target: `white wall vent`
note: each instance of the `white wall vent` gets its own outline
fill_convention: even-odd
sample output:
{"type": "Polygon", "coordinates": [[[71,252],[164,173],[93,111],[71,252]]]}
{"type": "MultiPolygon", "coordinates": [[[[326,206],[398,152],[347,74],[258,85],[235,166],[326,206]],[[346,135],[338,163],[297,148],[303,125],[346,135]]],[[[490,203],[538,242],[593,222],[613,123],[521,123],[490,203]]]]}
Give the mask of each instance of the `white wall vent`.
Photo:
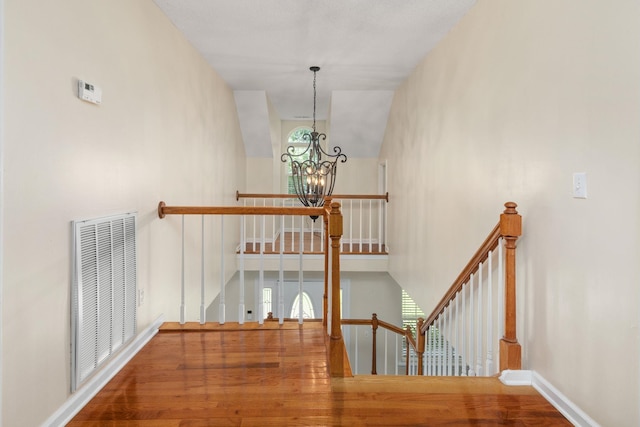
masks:
{"type": "Polygon", "coordinates": [[[136,335],[136,297],[137,293],[136,274],[136,213],[128,213],[120,215],[81,221],[73,221],[72,226],[73,240],[73,252],[71,342],[72,351],[71,386],[73,392],[118,350],[136,335]]]}

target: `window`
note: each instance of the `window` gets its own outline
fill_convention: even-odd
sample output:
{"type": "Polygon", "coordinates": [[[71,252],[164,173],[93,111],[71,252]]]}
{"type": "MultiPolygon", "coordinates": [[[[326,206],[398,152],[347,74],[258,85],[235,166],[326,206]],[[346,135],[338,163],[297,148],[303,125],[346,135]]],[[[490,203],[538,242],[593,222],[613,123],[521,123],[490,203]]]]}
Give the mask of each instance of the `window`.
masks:
{"type": "MultiPolygon", "coordinates": [[[[425,318],[424,312],[420,308],[404,289],[402,291],[402,326],[404,330],[408,326],[410,326],[415,336],[417,328],[417,321],[419,317],[425,318]]],[[[407,343],[405,338],[402,339],[402,349],[400,366],[404,366],[404,356],[406,352],[407,343]]]]}
{"type": "Polygon", "coordinates": [[[272,288],[263,288],[263,316],[266,317],[270,311],[271,313],[272,311],[272,288]]]}
{"type": "Polygon", "coordinates": [[[299,293],[294,300],[291,311],[290,318],[299,318],[300,309],[302,309],[302,317],[305,319],[314,319],[315,317],[313,306],[310,299],[309,295],[305,292],[302,293],[302,299],[299,293]]]}
{"type": "Polygon", "coordinates": [[[404,330],[408,324],[414,331],[416,330],[417,320],[419,317],[425,318],[425,314],[415,302],[403,288],[402,293],[402,326],[404,330]]]}
{"type": "MultiPolygon", "coordinates": [[[[293,154],[298,155],[304,152],[309,143],[309,138],[305,139],[304,135],[312,132],[312,129],[305,127],[300,127],[290,133],[288,139],[288,147],[293,147],[293,154]]],[[[286,165],[287,177],[287,194],[296,194],[293,183],[291,167],[291,163],[289,161],[286,165]]],[[[308,160],[310,152],[307,152],[302,158],[298,159],[300,161],[308,160]]]]}

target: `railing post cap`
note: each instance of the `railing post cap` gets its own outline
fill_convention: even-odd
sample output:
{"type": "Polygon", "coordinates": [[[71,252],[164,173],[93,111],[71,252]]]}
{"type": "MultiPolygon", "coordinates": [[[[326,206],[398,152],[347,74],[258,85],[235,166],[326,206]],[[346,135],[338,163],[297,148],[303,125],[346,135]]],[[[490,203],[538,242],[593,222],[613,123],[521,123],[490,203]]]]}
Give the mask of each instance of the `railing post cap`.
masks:
{"type": "Polygon", "coordinates": [[[166,205],[164,201],[160,201],[158,205],[158,215],[161,219],[165,217],[165,215],[163,211],[163,209],[166,205]]]}
{"type": "Polygon", "coordinates": [[[506,209],[504,210],[504,214],[516,214],[518,213],[516,209],[518,205],[514,202],[506,202],[504,205],[506,209]]]}
{"type": "Polygon", "coordinates": [[[505,208],[504,212],[500,216],[500,232],[502,236],[509,237],[517,237],[521,235],[522,223],[522,217],[518,213],[516,209],[517,204],[513,202],[505,202],[505,208]]]}

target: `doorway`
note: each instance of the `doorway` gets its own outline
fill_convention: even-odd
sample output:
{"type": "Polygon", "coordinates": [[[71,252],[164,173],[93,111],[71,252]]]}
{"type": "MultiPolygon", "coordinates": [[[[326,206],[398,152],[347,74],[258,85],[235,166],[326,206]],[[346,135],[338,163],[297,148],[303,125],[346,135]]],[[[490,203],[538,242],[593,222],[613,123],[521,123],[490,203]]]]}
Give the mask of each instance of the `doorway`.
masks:
{"type": "MultiPolygon", "coordinates": [[[[322,319],[323,311],[324,282],[318,281],[304,281],[301,294],[299,287],[299,281],[290,280],[285,280],[282,287],[283,291],[282,299],[284,318],[298,318],[300,309],[302,309],[304,319],[322,319]]],[[[265,280],[263,288],[263,311],[265,318],[268,312],[272,312],[274,318],[280,318],[281,314],[278,311],[280,287],[278,285],[278,280],[265,280]]],[[[342,305],[341,310],[343,318],[349,315],[349,282],[343,280],[341,284],[342,305]]],[[[256,281],[256,295],[259,291],[259,283],[256,281]]]]}

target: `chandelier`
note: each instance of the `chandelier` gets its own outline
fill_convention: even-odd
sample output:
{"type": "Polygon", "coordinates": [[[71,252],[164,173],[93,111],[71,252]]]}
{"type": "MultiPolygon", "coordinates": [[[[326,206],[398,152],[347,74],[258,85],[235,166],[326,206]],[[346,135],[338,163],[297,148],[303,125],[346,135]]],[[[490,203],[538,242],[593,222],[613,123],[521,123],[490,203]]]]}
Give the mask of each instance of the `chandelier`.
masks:
{"type": "MultiPolygon", "coordinates": [[[[326,134],[316,132],[316,73],[321,69],[317,65],[309,68],[313,73],[313,123],[312,132],[303,134],[302,139],[308,142],[308,147],[298,154],[295,146],[289,146],[286,151],[281,157],[282,162],[290,162],[293,187],[298,198],[303,205],[309,207],[322,207],[326,196],[331,196],[335,183],[338,159],[344,164],[347,160],[347,156],[341,152],[341,147],[333,147],[333,154],[326,153],[321,145],[321,141],[326,141],[326,134]]],[[[318,217],[311,217],[315,220],[318,217]]]]}

